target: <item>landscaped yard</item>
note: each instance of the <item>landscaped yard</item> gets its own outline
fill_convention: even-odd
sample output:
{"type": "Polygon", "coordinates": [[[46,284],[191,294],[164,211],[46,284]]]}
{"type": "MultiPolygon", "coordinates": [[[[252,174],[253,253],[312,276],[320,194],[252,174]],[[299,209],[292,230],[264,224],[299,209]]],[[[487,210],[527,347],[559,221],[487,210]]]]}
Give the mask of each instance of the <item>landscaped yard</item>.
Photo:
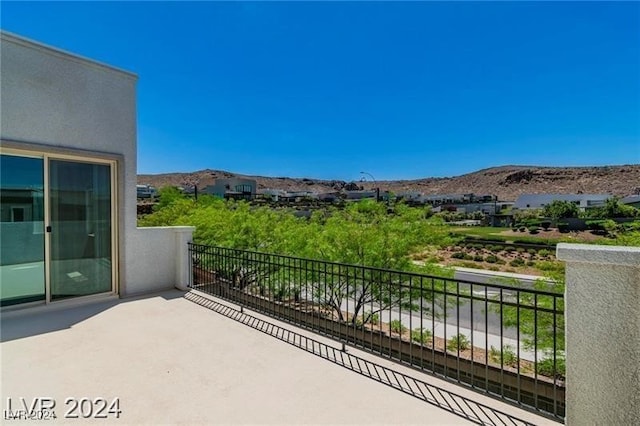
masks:
{"type": "Polygon", "coordinates": [[[556,228],[552,228],[546,231],[541,228],[537,234],[532,234],[528,231],[522,232],[518,231],[514,231],[510,228],[484,227],[456,227],[451,229],[452,232],[458,235],[480,238],[491,239],[498,239],[512,242],[516,240],[524,242],[547,244],[555,244],[561,242],[584,243],[594,243],[607,240],[607,238],[602,236],[596,235],[588,231],[575,231],[564,233],[559,232],[556,228]]]}

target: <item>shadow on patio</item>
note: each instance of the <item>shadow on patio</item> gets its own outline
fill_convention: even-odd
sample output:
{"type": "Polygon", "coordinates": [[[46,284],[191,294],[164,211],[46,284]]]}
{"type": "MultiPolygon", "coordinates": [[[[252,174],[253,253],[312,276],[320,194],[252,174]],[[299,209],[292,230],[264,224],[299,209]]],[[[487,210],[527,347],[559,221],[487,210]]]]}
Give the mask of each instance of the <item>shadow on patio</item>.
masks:
{"type": "Polygon", "coordinates": [[[2,317],[2,392],[5,397],[18,398],[53,397],[56,402],[56,413],[60,422],[67,408],[65,398],[119,398],[122,412],[119,419],[111,417],[109,423],[132,424],[146,423],[235,424],[556,424],[551,421],[386,360],[351,348],[342,353],[339,343],[252,312],[239,312],[234,306],[195,292],[170,291],[154,295],[64,309],[46,310],[26,316],[16,312],[2,317]]]}

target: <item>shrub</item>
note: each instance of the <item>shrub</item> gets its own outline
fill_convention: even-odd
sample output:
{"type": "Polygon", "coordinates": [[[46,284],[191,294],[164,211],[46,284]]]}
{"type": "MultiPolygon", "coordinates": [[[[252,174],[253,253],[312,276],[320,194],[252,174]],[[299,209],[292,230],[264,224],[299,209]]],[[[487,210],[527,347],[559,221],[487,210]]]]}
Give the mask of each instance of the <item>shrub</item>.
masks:
{"type": "Polygon", "coordinates": [[[537,234],[539,231],[539,227],[537,226],[529,226],[528,229],[530,234],[537,234]]]}
{"type": "Polygon", "coordinates": [[[488,263],[496,263],[498,259],[495,255],[488,255],[485,260],[488,263]]]}
{"type": "Polygon", "coordinates": [[[525,249],[521,247],[517,247],[516,250],[517,253],[524,253],[525,251],[525,249]]]}
{"type": "Polygon", "coordinates": [[[503,250],[503,247],[498,245],[494,245],[489,249],[493,252],[499,252],[503,250]]]}
{"type": "Polygon", "coordinates": [[[489,355],[491,360],[498,364],[510,366],[516,365],[518,361],[514,348],[510,345],[503,345],[501,351],[493,346],[491,346],[490,353],[489,355]]]}
{"type": "Polygon", "coordinates": [[[481,255],[475,255],[474,257],[473,255],[473,260],[477,262],[481,262],[484,261],[484,257],[481,255]]]}
{"type": "Polygon", "coordinates": [[[526,231],[526,227],[524,226],[520,226],[519,229],[520,232],[524,232],[526,231]]]}
{"type": "Polygon", "coordinates": [[[564,263],[557,261],[537,261],[536,264],[536,269],[547,272],[555,272],[564,274],[564,263]]]}
{"type": "Polygon", "coordinates": [[[447,343],[447,348],[449,351],[456,352],[459,350],[462,351],[470,348],[470,343],[468,339],[465,335],[461,334],[457,334],[450,339],[447,343]]]}
{"type": "Polygon", "coordinates": [[[558,223],[557,224],[557,228],[559,232],[564,233],[569,232],[569,227],[568,223],[564,222],[560,222],[558,223]]]}
{"type": "Polygon", "coordinates": [[[555,377],[564,378],[566,373],[565,357],[561,356],[557,356],[556,361],[555,370],[554,367],[554,361],[552,356],[549,356],[545,359],[544,359],[536,364],[536,370],[539,374],[550,377],[555,377]]]}
{"type": "Polygon", "coordinates": [[[509,262],[509,265],[516,267],[520,267],[525,265],[525,264],[524,260],[520,258],[516,258],[509,262]]]}
{"type": "Polygon", "coordinates": [[[530,260],[526,262],[526,265],[531,267],[535,266],[536,262],[534,261],[530,260]]]}
{"type": "Polygon", "coordinates": [[[546,249],[543,249],[538,251],[538,255],[544,258],[545,258],[551,255],[551,251],[550,251],[546,249]]]}
{"type": "Polygon", "coordinates": [[[501,265],[505,265],[506,263],[506,261],[501,258],[498,258],[496,262],[497,264],[501,265]]]}
{"type": "Polygon", "coordinates": [[[469,255],[471,254],[464,253],[463,258],[465,260],[473,260],[473,256],[469,255]]]}
{"type": "Polygon", "coordinates": [[[465,253],[460,251],[458,252],[454,252],[451,256],[452,258],[457,259],[464,259],[465,255],[465,253]]]}
{"type": "Polygon", "coordinates": [[[411,340],[413,341],[424,345],[424,344],[428,343],[432,336],[432,334],[430,330],[426,329],[421,329],[420,328],[412,330],[411,335],[411,340]]]}
{"type": "Polygon", "coordinates": [[[367,310],[364,314],[365,319],[366,318],[369,317],[367,322],[371,324],[377,325],[379,322],[379,314],[377,313],[370,314],[367,310]]]}
{"type": "Polygon", "coordinates": [[[509,245],[510,246],[505,246],[504,249],[505,251],[510,253],[511,252],[515,251],[515,248],[514,247],[509,245]]]}
{"type": "Polygon", "coordinates": [[[527,253],[531,254],[532,255],[536,255],[537,253],[538,252],[534,249],[532,248],[528,248],[530,249],[527,249],[527,253]]]}
{"type": "Polygon", "coordinates": [[[540,222],[540,226],[546,231],[548,231],[550,227],[552,222],[549,220],[543,220],[540,222]]]}
{"type": "Polygon", "coordinates": [[[390,323],[390,330],[393,332],[400,334],[404,333],[407,329],[402,323],[400,320],[392,320],[390,323]]]}

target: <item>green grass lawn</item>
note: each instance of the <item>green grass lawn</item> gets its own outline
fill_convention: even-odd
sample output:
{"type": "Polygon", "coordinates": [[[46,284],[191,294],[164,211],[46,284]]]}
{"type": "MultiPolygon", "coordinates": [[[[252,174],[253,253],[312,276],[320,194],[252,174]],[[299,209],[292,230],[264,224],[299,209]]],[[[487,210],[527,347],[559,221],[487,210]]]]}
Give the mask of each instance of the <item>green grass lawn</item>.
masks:
{"type": "Polygon", "coordinates": [[[550,244],[556,244],[560,242],[597,243],[603,242],[608,239],[604,237],[594,237],[590,232],[584,232],[558,235],[557,231],[545,231],[541,230],[538,234],[531,234],[528,232],[518,232],[514,234],[506,235],[501,234],[506,231],[510,232],[512,228],[486,227],[458,227],[451,227],[451,233],[464,237],[470,237],[490,239],[499,239],[505,241],[512,241],[517,240],[523,242],[550,244]]]}

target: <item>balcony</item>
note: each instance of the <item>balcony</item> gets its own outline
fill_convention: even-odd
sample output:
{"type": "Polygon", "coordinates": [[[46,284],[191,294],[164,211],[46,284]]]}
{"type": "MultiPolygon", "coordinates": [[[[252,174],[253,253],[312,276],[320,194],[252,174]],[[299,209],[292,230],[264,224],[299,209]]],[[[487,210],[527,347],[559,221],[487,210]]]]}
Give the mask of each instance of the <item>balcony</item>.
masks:
{"type": "Polygon", "coordinates": [[[119,397],[121,414],[117,420],[112,415],[102,422],[118,424],[397,424],[551,424],[551,421],[353,348],[344,353],[336,342],[247,310],[240,314],[237,305],[230,305],[196,291],[184,292],[176,290],[135,298],[105,301],[71,308],[19,311],[2,314],[2,394],[13,399],[14,411],[21,396],[30,403],[37,397],[49,397],[56,401],[55,411],[59,422],[69,407],[64,404],[66,398],[104,398],[109,402],[119,397]]]}
{"type": "MultiPolygon", "coordinates": [[[[30,405],[37,397],[54,399],[59,422],[66,412],[66,398],[119,400],[120,419],[109,417],[108,423],[279,424],[557,424],[547,417],[513,406],[521,400],[497,400],[495,394],[464,380],[464,373],[452,367],[465,361],[457,354],[445,355],[450,374],[433,375],[433,363],[421,370],[410,364],[418,355],[412,348],[407,361],[402,340],[389,335],[390,344],[377,340],[378,352],[358,342],[358,328],[345,325],[333,334],[313,327],[295,307],[302,300],[313,300],[312,293],[298,292],[298,300],[286,297],[286,291],[276,298],[245,290],[240,298],[237,286],[252,283],[246,268],[234,276],[224,276],[225,269],[239,259],[257,261],[259,257],[228,252],[214,261],[213,252],[201,251],[201,258],[191,256],[193,271],[192,290],[172,291],[125,299],[112,299],[75,307],[51,306],[2,312],[2,387],[4,411],[10,397],[14,412],[23,400],[30,405]]],[[[638,352],[638,296],[640,249],[613,247],[560,245],[557,254],[567,261],[566,325],[567,337],[566,424],[638,424],[638,352]]],[[[479,293],[472,284],[470,292],[433,287],[448,294],[443,300],[472,298],[479,293]]],[[[510,302],[503,289],[493,301],[510,302]]],[[[455,332],[466,332],[456,313],[455,332]]],[[[474,346],[482,349],[482,339],[474,338],[474,346]]],[[[344,316],[348,323],[351,309],[345,306],[344,316]]],[[[451,326],[444,317],[441,331],[451,326]]],[[[469,329],[473,336],[479,329],[473,325],[469,329]]],[[[520,356],[538,356],[522,350],[520,356]]],[[[439,336],[435,325],[432,342],[439,336]]],[[[414,313],[408,313],[409,321],[415,321],[414,313]]],[[[551,379],[557,388],[565,384],[551,379]]],[[[391,308],[381,315],[394,315],[391,308]]],[[[432,360],[436,344],[429,351],[432,360]]]]}

